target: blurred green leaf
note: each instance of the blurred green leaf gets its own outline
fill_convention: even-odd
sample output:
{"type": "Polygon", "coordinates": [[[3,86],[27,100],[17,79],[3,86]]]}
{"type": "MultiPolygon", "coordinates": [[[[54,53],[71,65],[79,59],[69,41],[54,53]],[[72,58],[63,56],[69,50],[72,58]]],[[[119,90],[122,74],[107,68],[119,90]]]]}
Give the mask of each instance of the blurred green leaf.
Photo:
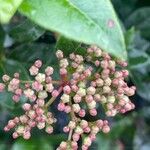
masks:
{"type": "Polygon", "coordinates": [[[150,59],[150,58],[145,52],[134,49],[134,51],[133,49],[130,53],[129,51],[129,61],[130,69],[135,68],[137,68],[138,66],[138,68],[149,63],[150,59]]]}
{"type": "MultiPolygon", "coordinates": [[[[0,26],[0,55],[2,50],[4,42],[5,33],[1,25],[0,26]]],[[[0,56],[0,57],[1,57],[2,56],[0,56]]]]}
{"type": "Polygon", "coordinates": [[[142,36],[149,39],[150,41],[150,25],[149,27],[150,23],[150,15],[149,17],[150,11],[150,7],[142,7],[144,8],[140,8],[133,12],[128,18],[125,23],[127,27],[135,26],[136,29],[141,30],[141,32],[142,36]]]}
{"type": "Polygon", "coordinates": [[[10,35],[15,41],[20,42],[27,42],[34,41],[44,34],[45,31],[37,25],[28,20],[24,20],[26,21],[22,22],[18,25],[12,28],[10,32],[9,33],[10,35]]]}
{"type": "Polygon", "coordinates": [[[1,140],[0,145],[0,149],[2,150],[6,150],[6,147],[5,142],[4,144],[1,140]]]}
{"type": "Polygon", "coordinates": [[[27,0],[22,3],[20,8],[20,12],[41,26],[49,30],[56,31],[62,34],[67,37],[80,42],[84,42],[88,44],[96,44],[103,49],[120,58],[125,59],[126,57],[126,53],[124,39],[122,32],[115,13],[111,4],[109,0],[92,0],[94,1],[88,0],[86,2],[82,0],[78,1],[79,0],[69,0],[71,1],[63,0],[59,1],[53,0],[49,1],[49,0],[42,1],[38,0],[34,1],[35,0],[27,0]]]}
{"type": "MultiPolygon", "coordinates": [[[[150,101],[150,91],[149,93],[150,86],[150,82],[149,73],[147,72],[150,72],[146,69],[145,71],[145,68],[140,68],[142,69],[132,69],[130,74],[131,76],[131,78],[135,85],[136,85],[138,94],[146,100],[150,101]]],[[[148,66],[149,68],[150,63],[148,66]]]]}
{"type": "Polygon", "coordinates": [[[32,139],[28,141],[19,139],[19,140],[16,141],[12,147],[11,150],[53,150],[53,148],[51,144],[51,143],[44,139],[40,138],[41,139],[32,139]]]}
{"type": "Polygon", "coordinates": [[[41,43],[30,43],[28,44],[23,44],[15,48],[10,52],[7,55],[8,58],[15,60],[26,66],[28,64],[30,64],[31,65],[34,61],[38,59],[42,60],[45,65],[47,62],[52,63],[50,62],[55,62],[56,57],[54,57],[54,46],[52,45],[41,43]]]}
{"type": "Polygon", "coordinates": [[[27,70],[20,62],[10,59],[5,59],[3,62],[2,66],[3,70],[3,74],[7,74],[11,76],[13,76],[13,74],[17,72],[20,73],[20,78],[22,78],[24,80],[30,80],[30,77],[27,70]]]}
{"type": "MultiPolygon", "coordinates": [[[[119,147],[118,143],[116,141],[112,140],[108,137],[106,136],[108,135],[98,134],[96,141],[97,145],[97,149],[100,150],[121,150],[119,147]]],[[[92,148],[90,149],[92,150],[92,148]]]]}
{"type": "Polygon", "coordinates": [[[4,93],[0,93],[0,104],[1,106],[10,110],[13,110],[15,106],[15,105],[12,99],[12,94],[7,92],[2,92],[4,93]]]}
{"type": "Polygon", "coordinates": [[[134,45],[135,32],[135,28],[134,27],[130,28],[130,29],[126,31],[125,36],[125,41],[127,49],[127,51],[129,51],[133,49],[134,45]]]}
{"type": "Polygon", "coordinates": [[[0,23],[4,24],[9,22],[9,21],[16,11],[17,9],[23,1],[24,0],[0,0],[0,23]]]}
{"type": "Polygon", "coordinates": [[[138,0],[112,0],[112,4],[113,3],[115,8],[121,19],[121,20],[125,21],[128,16],[136,9],[136,4],[138,0]]]}

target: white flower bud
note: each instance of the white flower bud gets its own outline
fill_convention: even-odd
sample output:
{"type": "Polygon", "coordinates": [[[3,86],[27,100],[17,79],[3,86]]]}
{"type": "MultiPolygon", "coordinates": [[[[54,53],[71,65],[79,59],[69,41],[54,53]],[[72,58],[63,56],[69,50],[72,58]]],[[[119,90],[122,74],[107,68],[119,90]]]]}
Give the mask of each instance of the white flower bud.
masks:
{"type": "Polygon", "coordinates": [[[43,99],[47,98],[48,96],[47,92],[45,91],[40,91],[38,94],[38,98],[43,99]]]}
{"type": "Polygon", "coordinates": [[[66,94],[63,94],[61,97],[62,102],[64,103],[68,103],[70,99],[70,96],[66,94]]]}
{"type": "Polygon", "coordinates": [[[102,103],[106,103],[107,101],[106,97],[102,95],[101,97],[101,101],[102,103]]]}
{"type": "Polygon", "coordinates": [[[79,88],[79,90],[77,92],[78,95],[82,97],[86,95],[86,90],[83,88],[79,88]]]}
{"type": "Polygon", "coordinates": [[[69,64],[67,59],[61,59],[60,62],[60,67],[62,68],[66,68],[69,64]]]}
{"type": "Polygon", "coordinates": [[[84,145],[88,146],[89,147],[92,143],[91,139],[88,137],[87,136],[84,140],[84,145]]]}
{"type": "Polygon", "coordinates": [[[39,83],[41,83],[45,81],[45,74],[39,73],[38,74],[35,78],[39,83]]]}
{"type": "Polygon", "coordinates": [[[70,129],[74,129],[76,127],[76,123],[74,121],[70,121],[68,125],[68,126],[70,129]]]}
{"type": "Polygon", "coordinates": [[[87,94],[92,95],[94,95],[96,91],[97,90],[93,87],[91,86],[87,88],[87,94]]]}
{"type": "Polygon", "coordinates": [[[110,103],[114,103],[115,101],[115,96],[108,96],[107,101],[110,103]]]}
{"type": "Polygon", "coordinates": [[[82,134],[83,133],[83,129],[79,126],[77,126],[75,130],[76,133],[78,134],[82,134]]]}
{"type": "Polygon", "coordinates": [[[25,127],[20,125],[20,127],[19,125],[16,131],[18,134],[23,134],[25,129],[25,127]]]}
{"type": "Polygon", "coordinates": [[[79,112],[81,108],[80,108],[79,104],[74,104],[72,105],[74,112],[78,113],[79,112]]]}
{"type": "Polygon", "coordinates": [[[99,132],[99,128],[96,126],[92,126],[92,131],[90,131],[94,134],[97,134],[99,132]]]}
{"type": "Polygon", "coordinates": [[[76,70],[76,72],[82,73],[80,72],[84,71],[85,67],[83,65],[79,65],[76,70]]]}
{"type": "Polygon", "coordinates": [[[93,99],[93,101],[87,104],[89,108],[90,109],[94,109],[96,107],[96,103],[93,99]]]}
{"type": "Polygon", "coordinates": [[[42,129],[45,128],[45,122],[39,122],[37,125],[38,129],[42,129]]]}
{"type": "Polygon", "coordinates": [[[86,83],[84,82],[80,82],[78,85],[78,87],[83,88],[87,87],[86,86],[86,83]]]}

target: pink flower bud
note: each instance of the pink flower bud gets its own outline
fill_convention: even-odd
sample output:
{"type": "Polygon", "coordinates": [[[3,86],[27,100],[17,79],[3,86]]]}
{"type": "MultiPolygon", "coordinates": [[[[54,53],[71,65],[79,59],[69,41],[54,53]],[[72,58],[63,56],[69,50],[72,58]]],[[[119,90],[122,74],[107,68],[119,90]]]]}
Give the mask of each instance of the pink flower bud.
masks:
{"type": "Polygon", "coordinates": [[[28,131],[26,132],[24,132],[23,137],[23,138],[27,140],[30,139],[31,135],[32,134],[28,131]]]}
{"type": "Polygon", "coordinates": [[[45,131],[49,134],[53,133],[53,127],[51,126],[47,126],[49,127],[46,127],[45,131]]]}
{"type": "Polygon", "coordinates": [[[64,111],[65,110],[65,106],[64,103],[59,103],[57,107],[58,110],[60,111],[64,111]]]}
{"type": "Polygon", "coordinates": [[[23,106],[23,108],[25,111],[29,111],[31,109],[31,105],[27,103],[26,102],[23,106]]]}
{"type": "Polygon", "coordinates": [[[100,61],[96,60],[95,62],[95,66],[98,67],[100,65],[100,61]]]}
{"type": "Polygon", "coordinates": [[[14,76],[14,78],[19,78],[20,74],[19,73],[15,73],[14,76]]]}
{"type": "Polygon", "coordinates": [[[45,70],[46,75],[49,76],[53,74],[54,70],[52,67],[48,66],[45,70]]]}
{"type": "Polygon", "coordinates": [[[66,85],[67,86],[63,87],[63,90],[65,94],[70,94],[71,90],[70,86],[66,85]]]}
{"type": "Polygon", "coordinates": [[[66,113],[70,113],[71,111],[71,107],[69,106],[65,106],[64,112],[65,110],[66,113]]]}
{"type": "Polygon", "coordinates": [[[13,120],[10,120],[8,123],[7,127],[10,129],[15,127],[16,124],[15,124],[13,120]]]}
{"type": "Polygon", "coordinates": [[[3,92],[5,88],[5,85],[2,83],[0,83],[0,92],[3,92]]]}
{"type": "Polygon", "coordinates": [[[38,92],[43,90],[43,85],[40,83],[36,81],[32,83],[32,88],[38,92]]]}
{"type": "Polygon", "coordinates": [[[42,99],[37,99],[36,103],[37,103],[39,107],[43,107],[45,103],[46,102],[42,99]]]}
{"type": "Polygon", "coordinates": [[[94,134],[90,134],[89,136],[91,140],[91,141],[95,141],[96,139],[96,135],[94,134]]]}
{"type": "Polygon", "coordinates": [[[61,68],[60,71],[60,75],[66,75],[67,74],[67,70],[65,68],[61,68]]]}
{"type": "Polygon", "coordinates": [[[63,52],[61,50],[57,50],[56,55],[56,56],[58,59],[62,59],[63,57],[63,52]]]}
{"type": "Polygon", "coordinates": [[[14,139],[18,138],[19,136],[17,132],[14,132],[12,136],[13,136],[14,139]]]}
{"type": "Polygon", "coordinates": [[[48,78],[47,76],[45,80],[46,82],[47,83],[51,83],[52,79],[49,75],[48,78]]]}
{"type": "Polygon", "coordinates": [[[88,133],[92,130],[88,127],[87,127],[83,129],[85,133],[88,133]]]}
{"type": "Polygon", "coordinates": [[[103,126],[102,130],[104,133],[108,133],[110,131],[110,127],[108,125],[104,125],[106,126],[103,126]]]}
{"type": "Polygon", "coordinates": [[[80,96],[76,94],[73,98],[74,102],[76,103],[80,103],[81,101],[81,96],[80,96]]]}
{"type": "Polygon", "coordinates": [[[78,115],[81,117],[85,117],[86,112],[84,111],[86,110],[82,109],[78,112],[78,115]]]}
{"type": "Polygon", "coordinates": [[[108,61],[104,60],[102,60],[101,63],[101,67],[105,69],[108,67],[108,61]]]}
{"type": "Polygon", "coordinates": [[[97,115],[97,110],[96,109],[92,109],[88,112],[90,112],[90,115],[95,116],[97,115]]]}
{"type": "Polygon", "coordinates": [[[15,94],[21,96],[22,94],[22,89],[16,89],[15,94]]]}
{"type": "Polygon", "coordinates": [[[60,93],[56,90],[55,89],[52,93],[52,97],[55,97],[56,98],[59,94],[60,93]]]}
{"type": "Polygon", "coordinates": [[[74,142],[75,140],[77,142],[79,140],[80,136],[79,134],[75,133],[74,133],[72,137],[74,142]]]}
{"type": "Polygon", "coordinates": [[[36,60],[34,64],[35,67],[40,68],[41,68],[42,64],[42,61],[40,60],[36,60]]]}
{"type": "Polygon", "coordinates": [[[11,78],[7,75],[3,75],[2,78],[2,79],[4,82],[8,82],[10,79],[11,78]]]}
{"type": "Polygon", "coordinates": [[[76,85],[72,85],[71,87],[72,91],[77,92],[78,91],[78,87],[76,85]]]}
{"type": "Polygon", "coordinates": [[[29,68],[30,75],[34,76],[38,74],[39,69],[37,67],[33,66],[31,66],[30,70],[29,68]]]}
{"type": "Polygon", "coordinates": [[[69,128],[68,126],[65,126],[63,129],[64,132],[67,133],[68,133],[70,129],[69,128]]]}
{"type": "Polygon", "coordinates": [[[19,103],[20,97],[19,95],[13,95],[12,100],[13,98],[13,101],[17,103],[18,101],[19,103]]]}

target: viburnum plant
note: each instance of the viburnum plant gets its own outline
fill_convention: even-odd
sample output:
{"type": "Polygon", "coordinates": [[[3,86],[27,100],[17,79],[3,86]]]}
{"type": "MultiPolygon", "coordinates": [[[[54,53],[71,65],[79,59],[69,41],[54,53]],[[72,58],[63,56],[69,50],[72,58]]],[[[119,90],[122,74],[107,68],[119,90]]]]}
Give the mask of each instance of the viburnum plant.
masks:
{"type": "Polygon", "coordinates": [[[100,104],[108,117],[114,117],[118,113],[124,113],[131,110],[135,107],[128,97],[134,95],[136,87],[128,87],[125,79],[129,74],[128,70],[124,69],[127,65],[127,62],[116,59],[112,57],[106,52],[103,51],[95,45],[88,47],[84,56],[75,53],[71,53],[68,58],[65,58],[63,51],[59,50],[56,53],[59,63],[59,67],[60,80],[54,80],[53,75],[54,71],[59,71],[50,66],[47,66],[44,73],[40,72],[42,65],[42,61],[38,60],[29,68],[30,75],[34,77],[34,80],[30,81],[24,81],[19,78],[19,73],[15,73],[13,78],[7,75],[2,76],[3,83],[0,83],[0,92],[6,90],[13,93],[12,99],[16,104],[20,101],[21,96],[25,96],[28,100],[22,107],[25,113],[8,121],[8,124],[4,128],[5,131],[9,131],[14,128],[13,137],[15,139],[21,136],[26,140],[30,138],[32,128],[36,127],[39,129],[44,129],[48,134],[52,134],[55,124],[57,120],[54,115],[50,110],[51,104],[56,101],[60,101],[57,107],[58,111],[67,113],[70,119],[67,126],[64,126],[63,131],[68,134],[68,140],[61,142],[57,150],[64,150],[68,149],[77,150],[79,146],[78,145],[79,140],[82,140],[82,150],[87,150],[96,138],[96,134],[101,131],[105,133],[109,133],[110,129],[108,120],[97,119],[99,106],[100,104]],[[94,121],[89,121],[87,118],[90,114],[94,121]]]}

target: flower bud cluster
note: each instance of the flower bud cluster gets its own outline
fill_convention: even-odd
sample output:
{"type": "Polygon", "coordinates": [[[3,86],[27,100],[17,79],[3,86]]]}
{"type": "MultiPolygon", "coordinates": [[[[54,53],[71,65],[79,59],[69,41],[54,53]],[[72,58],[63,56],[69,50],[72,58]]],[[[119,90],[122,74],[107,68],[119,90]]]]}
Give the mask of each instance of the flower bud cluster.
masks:
{"type": "Polygon", "coordinates": [[[83,134],[85,137],[81,140],[83,140],[82,149],[85,150],[86,150],[91,146],[92,142],[96,140],[96,137],[97,133],[101,131],[105,133],[108,133],[110,129],[108,125],[108,121],[106,120],[98,120],[94,122],[89,122],[83,119],[82,120],[78,120],[78,122],[72,121],[70,121],[68,125],[63,128],[65,129],[63,129],[65,133],[72,132],[72,136],[70,140],[65,142],[66,141],[61,142],[60,146],[56,149],[59,150],[63,150],[70,149],[77,150],[78,148],[78,142],[83,134]]]}
{"type": "Polygon", "coordinates": [[[42,99],[37,99],[36,104],[33,105],[33,108],[30,103],[25,103],[22,107],[25,112],[25,114],[8,121],[8,123],[5,127],[4,129],[5,131],[9,131],[10,129],[15,128],[15,132],[13,134],[13,138],[18,138],[19,136],[23,136],[24,139],[29,139],[31,135],[31,129],[34,127],[36,127],[41,130],[41,129],[45,129],[45,131],[49,134],[51,134],[53,132],[53,128],[52,124],[56,122],[56,120],[53,116],[51,112],[45,112],[43,107],[44,105],[44,100],[42,99]]]}
{"type": "Polygon", "coordinates": [[[15,131],[13,134],[14,139],[22,135],[24,139],[29,139],[31,135],[31,130],[34,126],[40,129],[45,129],[46,132],[50,134],[54,131],[52,126],[56,121],[51,112],[48,111],[49,106],[53,103],[53,101],[57,100],[59,95],[61,95],[59,101],[57,108],[61,113],[62,111],[66,113],[70,116],[70,121],[68,125],[64,127],[64,132],[69,134],[67,142],[63,141],[57,149],[60,150],[72,149],[74,150],[78,149],[78,141],[82,139],[82,149],[87,150],[92,143],[95,139],[97,133],[101,131],[107,134],[110,130],[107,120],[96,120],[92,122],[85,120],[89,115],[94,118],[98,118],[98,109],[100,105],[103,108],[107,117],[112,117],[119,113],[124,113],[131,110],[135,107],[129,98],[130,96],[134,95],[136,89],[134,86],[128,87],[128,86],[125,80],[129,73],[126,69],[122,69],[127,66],[126,62],[113,59],[108,53],[104,52],[99,48],[95,46],[90,46],[86,51],[84,57],[78,54],[71,53],[68,58],[65,58],[63,53],[60,49],[56,53],[56,57],[58,58],[59,64],[60,70],[59,68],[60,80],[55,82],[52,77],[54,70],[51,66],[46,67],[44,73],[39,72],[42,66],[42,62],[38,60],[31,66],[29,70],[30,74],[35,79],[32,81],[21,81],[19,73],[15,73],[13,79],[7,75],[2,76],[3,83],[0,83],[0,92],[7,90],[13,93],[13,97],[12,98],[14,102],[19,102],[22,96],[26,97],[27,101],[22,107],[25,112],[25,114],[19,117],[15,117],[12,121],[11,119],[3,130],[8,131],[15,127],[15,131]],[[50,100],[47,99],[51,96],[50,100]]]}

